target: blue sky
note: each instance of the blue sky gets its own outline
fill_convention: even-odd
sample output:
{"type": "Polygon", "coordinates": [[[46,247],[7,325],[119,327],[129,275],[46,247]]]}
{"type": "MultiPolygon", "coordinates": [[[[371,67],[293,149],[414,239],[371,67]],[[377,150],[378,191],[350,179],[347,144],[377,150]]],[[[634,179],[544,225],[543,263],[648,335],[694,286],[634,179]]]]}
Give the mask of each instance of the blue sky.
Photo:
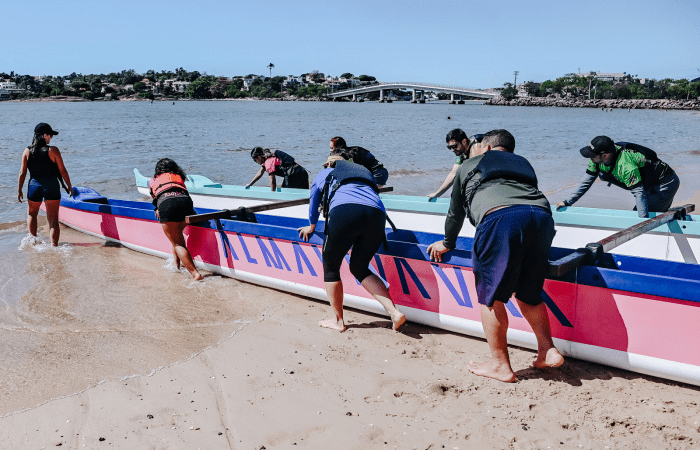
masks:
{"type": "Polygon", "coordinates": [[[346,72],[372,75],[383,81],[420,81],[481,88],[495,87],[513,79],[513,71],[520,71],[519,80],[542,81],[578,71],[625,72],[651,78],[700,77],[699,9],[697,0],[577,1],[354,1],[169,1],[35,0],[30,3],[14,3],[16,7],[6,8],[0,21],[0,71],[36,75],[63,75],[71,73],[106,73],[130,68],[139,71],[183,68],[218,75],[268,74],[267,65],[274,62],[273,75],[299,74],[316,70],[336,76],[346,72]]]}

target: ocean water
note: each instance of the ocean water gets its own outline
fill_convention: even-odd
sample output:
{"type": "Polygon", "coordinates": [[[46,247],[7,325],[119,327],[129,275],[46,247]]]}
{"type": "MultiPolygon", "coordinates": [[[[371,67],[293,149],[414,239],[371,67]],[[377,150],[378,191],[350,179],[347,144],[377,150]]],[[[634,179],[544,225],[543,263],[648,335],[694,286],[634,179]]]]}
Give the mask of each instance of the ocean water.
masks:
{"type": "MultiPolygon", "coordinates": [[[[389,183],[397,194],[425,195],[437,189],[454,162],[454,155],[445,148],[445,133],[459,126],[471,135],[497,128],[507,128],[516,137],[516,152],[530,159],[538,175],[540,186],[552,203],[563,199],[582,176],[588,163],[578,153],[596,134],[650,146],[677,171],[682,181],[676,204],[698,194],[700,187],[700,113],[679,111],[603,111],[595,109],[498,107],[480,105],[410,104],[218,101],[202,102],[0,103],[0,316],[0,415],[31,407],[58,396],[69,395],[103,381],[148,374],[162,366],[177,363],[235,333],[241,326],[259,319],[267,306],[259,300],[284,294],[213,275],[201,283],[193,284],[188,274],[175,271],[163,260],[142,254],[63,228],[59,248],[47,246],[46,226],[41,227],[39,242],[29,242],[26,235],[26,204],[17,202],[17,177],[22,150],[30,143],[34,125],[46,121],[61,133],[50,143],[60,148],[73,184],[91,187],[111,198],[142,199],[134,184],[133,169],[150,176],[159,157],[172,157],[189,173],[202,175],[224,184],[247,184],[258,169],[249,156],[251,147],[262,146],[287,151],[313,175],[322,169],[331,136],[340,135],[351,145],[367,147],[390,171],[389,183]]],[[[598,182],[577,205],[631,209],[634,203],[630,193],[598,182]]],[[[265,176],[258,185],[269,182],[265,176]]]]}

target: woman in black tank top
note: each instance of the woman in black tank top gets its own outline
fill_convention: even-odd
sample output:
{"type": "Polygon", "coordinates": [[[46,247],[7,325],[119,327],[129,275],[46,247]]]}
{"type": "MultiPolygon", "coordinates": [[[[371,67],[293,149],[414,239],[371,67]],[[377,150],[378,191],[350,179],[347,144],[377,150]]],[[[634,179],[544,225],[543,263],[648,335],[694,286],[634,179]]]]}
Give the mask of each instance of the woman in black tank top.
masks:
{"type": "Polygon", "coordinates": [[[58,134],[47,123],[40,123],[35,128],[32,144],[23,151],[18,181],[18,201],[23,202],[23,187],[27,172],[29,170],[30,178],[27,195],[28,207],[28,215],[27,222],[30,234],[37,237],[37,218],[42,201],[45,205],[52,245],[57,247],[60,234],[58,219],[61,195],[59,181],[70,195],[72,190],[71,182],[58,147],[49,146],[52,137],[58,134]]]}

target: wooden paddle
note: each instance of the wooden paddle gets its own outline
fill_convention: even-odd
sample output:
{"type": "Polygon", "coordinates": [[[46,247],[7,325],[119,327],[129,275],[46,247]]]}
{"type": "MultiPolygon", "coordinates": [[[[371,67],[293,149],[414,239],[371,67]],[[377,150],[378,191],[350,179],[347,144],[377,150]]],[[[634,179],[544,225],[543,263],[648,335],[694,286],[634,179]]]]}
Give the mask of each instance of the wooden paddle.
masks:
{"type": "MultiPolygon", "coordinates": [[[[248,207],[242,207],[232,210],[225,209],[221,211],[187,216],[185,220],[187,224],[189,224],[216,219],[230,219],[235,216],[240,217],[246,217],[246,213],[253,213],[307,204],[311,201],[308,197],[301,199],[277,202],[254,206],[248,207]]],[[[380,193],[390,192],[393,191],[393,187],[383,187],[379,189],[380,193]]]]}
{"type": "Polygon", "coordinates": [[[592,262],[597,256],[614,248],[630,240],[671,221],[683,218],[686,215],[694,211],[695,205],[691,204],[687,204],[680,207],[675,207],[664,213],[633,226],[620,231],[597,242],[588,244],[585,248],[577,249],[572,253],[550,264],[549,276],[558,277],[562,276],[571,270],[584,264],[592,262]]]}

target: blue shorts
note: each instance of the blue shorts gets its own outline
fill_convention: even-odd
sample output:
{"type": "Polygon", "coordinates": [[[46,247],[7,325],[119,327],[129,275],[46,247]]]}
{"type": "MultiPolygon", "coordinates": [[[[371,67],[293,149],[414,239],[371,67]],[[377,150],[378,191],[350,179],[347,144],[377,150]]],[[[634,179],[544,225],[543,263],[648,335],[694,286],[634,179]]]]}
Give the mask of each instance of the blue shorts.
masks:
{"type": "Polygon", "coordinates": [[[518,205],[501,209],[488,214],[477,227],[473,245],[473,269],[475,277],[477,295],[479,303],[491,307],[496,300],[506,303],[514,293],[519,301],[531,305],[537,305],[543,301],[541,294],[545,278],[548,272],[548,260],[552,241],[555,233],[553,220],[550,212],[541,207],[528,205],[518,205]]]}
{"type": "Polygon", "coordinates": [[[45,200],[61,200],[61,193],[59,181],[56,177],[45,177],[47,178],[30,179],[28,186],[27,199],[34,202],[41,202],[45,200]]]}
{"type": "Polygon", "coordinates": [[[386,185],[388,178],[389,175],[387,169],[383,167],[374,170],[372,173],[375,183],[382,186],[386,185]]]}

